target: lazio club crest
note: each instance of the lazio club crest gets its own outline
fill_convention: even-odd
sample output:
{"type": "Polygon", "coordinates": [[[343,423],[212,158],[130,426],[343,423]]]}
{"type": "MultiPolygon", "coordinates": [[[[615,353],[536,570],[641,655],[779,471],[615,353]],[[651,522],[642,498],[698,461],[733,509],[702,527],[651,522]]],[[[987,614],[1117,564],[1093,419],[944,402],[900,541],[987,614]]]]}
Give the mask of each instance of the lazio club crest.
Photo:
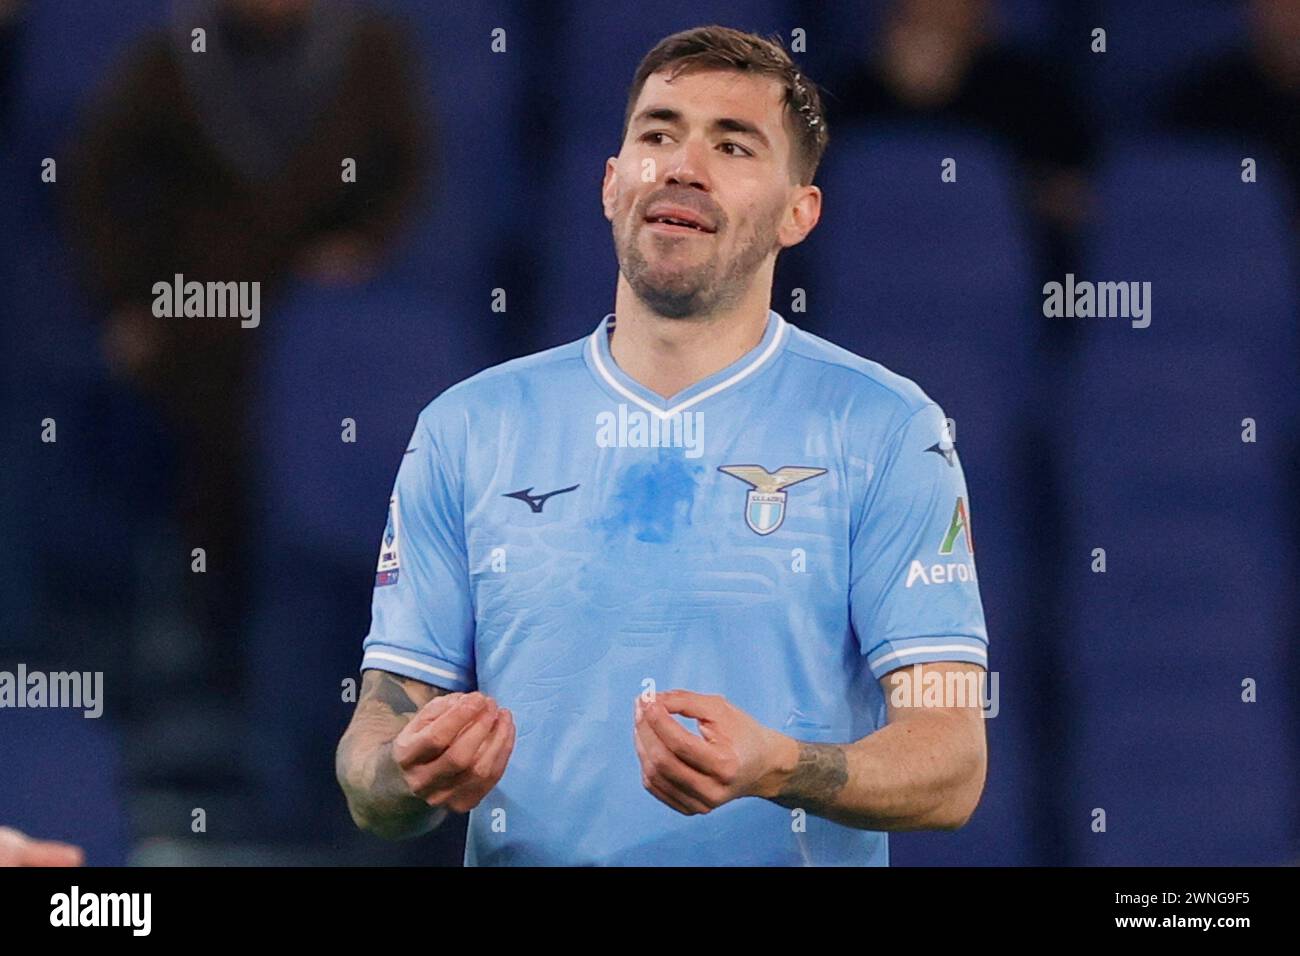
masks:
{"type": "Polygon", "coordinates": [[[751,530],[760,535],[769,535],[782,525],[786,513],[787,493],[783,489],[803,481],[825,474],[826,469],[794,466],[786,466],[773,473],[758,465],[721,465],[718,470],[739,479],[750,486],[751,490],[747,493],[744,512],[746,523],[751,530]]]}

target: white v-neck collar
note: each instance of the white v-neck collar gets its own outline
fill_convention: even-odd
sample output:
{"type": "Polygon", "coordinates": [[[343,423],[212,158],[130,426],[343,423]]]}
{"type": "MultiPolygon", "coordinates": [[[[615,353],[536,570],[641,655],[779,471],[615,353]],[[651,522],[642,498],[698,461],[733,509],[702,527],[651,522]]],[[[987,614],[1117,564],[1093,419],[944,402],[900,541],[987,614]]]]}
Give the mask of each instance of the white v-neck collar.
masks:
{"type": "Polygon", "coordinates": [[[611,390],[661,419],[667,419],[745,380],[767,364],[778,352],[788,337],[788,323],[775,311],[769,310],[767,327],[763,337],[756,346],[732,364],[690,386],[668,399],[657,395],[626,374],[613,359],[609,346],[609,331],[614,321],[614,313],[606,315],[588,340],[587,356],[594,374],[611,390]]]}

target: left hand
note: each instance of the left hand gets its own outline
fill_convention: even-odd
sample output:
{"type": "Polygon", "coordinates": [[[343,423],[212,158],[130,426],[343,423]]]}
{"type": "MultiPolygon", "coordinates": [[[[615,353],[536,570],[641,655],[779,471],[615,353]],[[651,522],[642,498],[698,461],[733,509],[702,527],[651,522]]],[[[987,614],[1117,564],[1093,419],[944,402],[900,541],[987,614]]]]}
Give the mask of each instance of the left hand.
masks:
{"type": "Polygon", "coordinates": [[[648,703],[638,696],[635,704],[634,739],[641,766],[643,786],[658,799],[684,815],[706,813],[734,799],[747,796],[772,797],[779,794],[783,765],[792,765],[797,755],[796,741],[764,726],[719,695],[705,695],[682,690],[660,692],[648,703]],[[670,715],[680,714],[698,721],[700,736],[690,733],[670,715]]]}

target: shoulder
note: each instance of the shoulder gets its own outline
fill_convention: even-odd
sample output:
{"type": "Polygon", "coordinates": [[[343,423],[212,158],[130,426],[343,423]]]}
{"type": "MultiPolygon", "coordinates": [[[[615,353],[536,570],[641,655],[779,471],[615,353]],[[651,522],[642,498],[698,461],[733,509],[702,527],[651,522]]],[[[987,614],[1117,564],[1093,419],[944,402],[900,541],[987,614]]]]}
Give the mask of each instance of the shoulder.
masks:
{"type": "Polygon", "coordinates": [[[499,419],[524,405],[543,388],[562,387],[573,375],[582,373],[584,367],[583,352],[587,337],[579,340],[492,366],[448,388],[426,405],[419,415],[419,425],[437,436],[457,431],[463,432],[476,419],[491,417],[499,419]]]}
{"type": "Polygon", "coordinates": [[[791,325],[787,352],[793,362],[805,364],[808,370],[805,380],[813,384],[834,407],[845,409],[851,418],[877,427],[902,425],[924,409],[939,407],[917,383],[877,362],[858,355],[825,339],[791,325]]]}

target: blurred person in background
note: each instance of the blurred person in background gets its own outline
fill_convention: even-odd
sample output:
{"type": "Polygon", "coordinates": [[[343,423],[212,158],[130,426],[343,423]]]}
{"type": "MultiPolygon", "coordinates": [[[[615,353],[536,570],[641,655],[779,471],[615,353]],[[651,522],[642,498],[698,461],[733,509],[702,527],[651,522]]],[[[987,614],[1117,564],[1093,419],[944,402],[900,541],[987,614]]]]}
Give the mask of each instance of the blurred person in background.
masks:
{"type": "Polygon", "coordinates": [[[1045,250],[1040,266],[1048,276],[1067,270],[1073,260],[1076,235],[1087,213],[1087,171],[1093,155],[1092,139],[1084,111],[1064,71],[1000,43],[994,34],[989,0],[897,0],[888,12],[875,50],[829,88],[836,94],[829,98],[832,122],[842,129],[869,123],[935,121],[960,123],[983,129],[1003,141],[1023,166],[1028,204],[1045,250]]]}
{"type": "MultiPolygon", "coordinates": [[[[1167,103],[1165,119],[1179,129],[1254,139],[1274,150],[1290,180],[1293,218],[1300,227],[1300,202],[1294,202],[1300,191],[1300,0],[1254,0],[1248,5],[1249,45],[1201,64],[1176,84],[1167,103]]],[[[1260,176],[1269,175],[1261,165],[1260,176]]]]}
{"type": "Polygon", "coordinates": [[[23,0],[0,0],[0,131],[7,129],[12,114],[15,79],[15,72],[24,4],[23,0]]]}
{"type": "Polygon", "coordinates": [[[108,82],[73,152],[69,212],[71,238],[86,278],[105,314],[102,348],[113,375],[154,402],[174,441],[178,473],[173,520],[184,539],[184,552],[205,547],[208,571],[192,612],[203,646],[205,682],[224,690],[237,681],[240,665],[223,635],[235,634],[243,613],[248,543],[246,527],[250,441],[246,419],[256,342],[265,329],[243,328],[238,318],[156,318],[152,312],[154,283],[182,274],[185,282],[260,282],[261,320],[291,275],[339,285],[367,281],[422,187],[427,141],[412,57],[396,25],[348,4],[307,0],[185,0],[174,5],[168,28],[142,40],[108,82]],[[356,160],[355,182],[344,182],[344,159],[356,160]],[[195,52],[192,30],[205,30],[205,51],[195,52]]]}

